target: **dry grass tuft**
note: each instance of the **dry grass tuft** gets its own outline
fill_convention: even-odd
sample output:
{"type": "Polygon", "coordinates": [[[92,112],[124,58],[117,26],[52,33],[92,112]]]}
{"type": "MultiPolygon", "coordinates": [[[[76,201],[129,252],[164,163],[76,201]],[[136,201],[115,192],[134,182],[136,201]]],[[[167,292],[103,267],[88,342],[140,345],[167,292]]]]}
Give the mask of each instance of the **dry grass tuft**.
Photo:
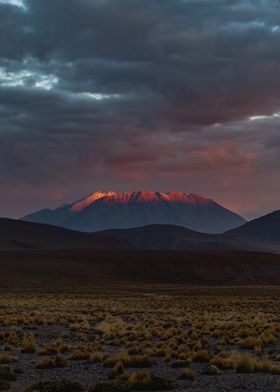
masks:
{"type": "Polygon", "coordinates": [[[185,368],[187,369],[182,370],[179,376],[179,379],[184,380],[189,380],[194,381],[197,377],[197,373],[196,375],[195,371],[190,368],[185,368]]]}

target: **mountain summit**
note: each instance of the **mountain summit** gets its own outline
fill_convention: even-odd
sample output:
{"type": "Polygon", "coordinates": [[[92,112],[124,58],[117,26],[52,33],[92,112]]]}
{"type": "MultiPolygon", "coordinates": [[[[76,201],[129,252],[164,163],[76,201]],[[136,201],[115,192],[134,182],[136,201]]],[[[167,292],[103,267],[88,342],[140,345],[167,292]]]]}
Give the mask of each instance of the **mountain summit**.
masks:
{"type": "Polygon", "coordinates": [[[168,193],[143,191],[118,193],[110,191],[108,192],[95,192],[73,203],[67,204],[53,210],[48,209],[44,209],[24,217],[23,220],[40,223],[46,223],[77,230],[89,232],[117,228],[128,228],[142,226],[152,224],[168,224],[179,225],[194,230],[209,233],[220,233],[241,225],[247,222],[243,218],[218,204],[214,201],[193,193],[173,192],[168,193]]]}

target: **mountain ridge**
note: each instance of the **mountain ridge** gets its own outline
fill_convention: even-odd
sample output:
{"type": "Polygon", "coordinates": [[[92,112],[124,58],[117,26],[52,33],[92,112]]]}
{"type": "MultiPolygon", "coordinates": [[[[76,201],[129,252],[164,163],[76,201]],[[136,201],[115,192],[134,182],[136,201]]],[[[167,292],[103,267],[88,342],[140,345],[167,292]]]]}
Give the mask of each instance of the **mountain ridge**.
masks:
{"type": "Polygon", "coordinates": [[[213,251],[250,251],[280,253],[280,230],[278,230],[280,223],[280,211],[277,211],[222,234],[212,234],[195,231],[179,226],[166,224],[162,225],[156,224],[124,229],[114,229],[90,233],[75,231],[52,225],[29,222],[4,218],[0,218],[0,250],[7,249],[120,249],[149,250],[162,250],[204,252],[213,251]],[[248,234],[248,227],[258,228],[257,235],[248,234]],[[267,231],[268,226],[271,232],[267,231]]]}
{"type": "Polygon", "coordinates": [[[225,208],[211,199],[205,198],[195,193],[175,192],[153,192],[149,191],[127,192],[118,193],[111,191],[105,192],[99,191],[88,194],[87,196],[76,201],[52,210],[48,209],[44,209],[28,215],[22,218],[22,220],[40,223],[51,224],[81,231],[89,232],[113,229],[116,228],[129,228],[142,226],[152,224],[171,224],[185,227],[192,230],[210,233],[220,233],[238,226],[239,226],[247,221],[237,214],[225,208]]]}
{"type": "Polygon", "coordinates": [[[0,250],[19,249],[19,250],[26,249],[129,249],[132,247],[124,241],[118,240],[105,234],[79,232],[56,226],[38,223],[28,222],[6,218],[0,218],[0,250]]]}
{"type": "Polygon", "coordinates": [[[280,243],[280,210],[275,210],[270,213],[260,217],[252,220],[241,226],[231,230],[227,231],[226,234],[231,236],[235,238],[241,238],[255,241],[278,242],[280,243]]]}
{"type": "Polygon", "coordinates": [[[125,241],[130,244],[136,249],[149,250],[165,250],[188,251],[200,252],[217,251],[248,251],[280,253],[280,241],[270,242],[264,241],[260,239],[254,240],[241,237],[237,238],[226,232],[222,234],[212,234],[193,231],[183,227],[171,225],[149,225],[145,226],[127,229],[114,229],[97,232],[112,237],[120,241],[125,241]]]}

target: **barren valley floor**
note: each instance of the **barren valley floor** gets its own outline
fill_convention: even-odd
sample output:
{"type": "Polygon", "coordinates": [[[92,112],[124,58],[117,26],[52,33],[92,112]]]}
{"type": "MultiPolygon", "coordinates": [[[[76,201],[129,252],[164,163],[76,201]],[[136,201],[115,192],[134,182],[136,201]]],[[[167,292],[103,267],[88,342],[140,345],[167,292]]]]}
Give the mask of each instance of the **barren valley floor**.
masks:
{"type": "MultiPolygon", "coordinates": [[[[95,268],[95,274],[83,286],[82,273],[72,268],[71,280],[67,269],[63,280],[62,268],[52,268],[47,276],[45,269],[27,267],[27,255],[21,255],[15,265],[15,257],[1,255],[1,277],[3,281],[0,304],[0,389],[14,392],[36,391],[49,392],[73,392],[81,390],[99,392],[149,390],[166,390],[198,392],[202,391],[217,392],[229,391],[276,392],[280,386],[280,288],[277,284],[271,285],[252,284],[240,285],[200,285],[172,280],[165,283],[156,277],[134,281],[115,273],[115,280],[100,279],[105,270],[95,268]],[[21,270],[14,267],[23,262],[21,270]],[[19,279],[19,270],[24,279],[19,279]],[[60,279],[60,290],[57,279],[57,275],[60,279]]],[[[39,266],[42,259],[36,258],[39,266]]]]}

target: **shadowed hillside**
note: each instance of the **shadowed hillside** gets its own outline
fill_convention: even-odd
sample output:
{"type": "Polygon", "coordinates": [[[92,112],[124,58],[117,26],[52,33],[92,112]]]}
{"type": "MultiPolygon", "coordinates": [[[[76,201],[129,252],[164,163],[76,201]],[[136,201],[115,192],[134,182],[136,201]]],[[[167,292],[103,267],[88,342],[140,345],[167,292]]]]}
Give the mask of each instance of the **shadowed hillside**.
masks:
{"type": "Polygon", "coordinates": [[[69,230],[55,226],[2,218],[0,221],[0,249],[116,249],[159,249],[193,251],[197,252],[242,250],[257,251],[279,252],[280,248],[279,241],[262,241],[261,237],[255,240],[241,237],[235,238],[232,233],[218,234],[209,234],[197,232],[182,227],[171,225],[152,225],[128,229],[118,229],[92,233],[87,233],[69,230]]]}
{"type": "Polygon", "coordinates": [[[124,248],[131,247],[127,244],[107,235],[77,232],[70,230],[54,226],[33,223],[10,219],[0,218],[0,249],[34,249],[38,248],[43,249],[57,249],[78,248],[105,249],[124,248]]]}
{"type": "Polygon", "coordinates": [[[149,225],[147,226],[139,227],[128,229],[118,229],[99,232],[101,234],[111,236],[121,241],[128,241],[135,249],[158,249],[181,250],[197,251],[242,250],[258,250],[262,249],[261,244],[251,241],[241,239],[237,239],[226,234],[210,234],[193,231],[182,227],[171,225],[149,225]]]}
{"type": "Polygon", "coordinates": [[[280,247],[280,209],[271,213],[261,217],[253,220],[235,229],[226,232],[226,234],[233,237],[238,238],[255,241],[259,241],[271,243],[277,243],[280,247]]]}

